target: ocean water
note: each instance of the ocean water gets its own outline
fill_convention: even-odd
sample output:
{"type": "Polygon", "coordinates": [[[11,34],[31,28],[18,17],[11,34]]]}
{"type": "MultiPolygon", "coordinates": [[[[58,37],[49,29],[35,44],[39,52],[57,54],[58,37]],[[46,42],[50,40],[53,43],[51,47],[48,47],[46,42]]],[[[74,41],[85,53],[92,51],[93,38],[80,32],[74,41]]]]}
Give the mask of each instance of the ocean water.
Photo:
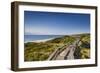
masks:
{"type": "Polygon", "coordinates": [[[52,38],[55,38],[63,36],[64,35],[24,35],[24,42],[28,42],[32,41],[41,40],[52,38]]]}

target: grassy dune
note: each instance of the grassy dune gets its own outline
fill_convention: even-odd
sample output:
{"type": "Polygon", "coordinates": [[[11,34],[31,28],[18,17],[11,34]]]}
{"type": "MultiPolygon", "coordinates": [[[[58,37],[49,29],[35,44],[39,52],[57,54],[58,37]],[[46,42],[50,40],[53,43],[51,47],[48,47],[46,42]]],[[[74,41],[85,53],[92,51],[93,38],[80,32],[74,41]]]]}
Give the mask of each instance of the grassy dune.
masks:
{"type": "Polygon", "coordinates": [[[52,52],[53,54],[53,51],[59,47],[60,47],[67,44],[67,45],[71,44],[75,41],[77,36],[78,36],[82,37],[80,39],[80,41],[77,45],[77,47],[74,54],[76,59],[83,59],[90,58],[90,35],[88,34],[79,34],[77,35],[73,36],[75,35],[65,36],[64,36],[57,38],[44,42],[36,43],[37,42],[33,42],[23,43],[25,44],[24,47],[25,45],[24,54],[24,60],[27,61],[43,61],[47,59],[50,55],[52,52]]]}
{"type": "Polygon", "coordinates": [[[86,59],[90,58],[90,34],[83,34],[85,35],[81,35],[80,41],[77,45],[77,47],[74,54],[76,59],[86,59]]]}
{"type": "Polygon", "coordinates": [[[41,61],[46,60],[53,51],[57,48],[64,45],[65,44],[69,44],[73,42],[74,42],[75,38],[74,38],[70,36],[66,36],[57,38],[44,42],[37,43],[33,42],[31,42],[25,43],[25,48],[24,57],[25,61],[41,61]]]}

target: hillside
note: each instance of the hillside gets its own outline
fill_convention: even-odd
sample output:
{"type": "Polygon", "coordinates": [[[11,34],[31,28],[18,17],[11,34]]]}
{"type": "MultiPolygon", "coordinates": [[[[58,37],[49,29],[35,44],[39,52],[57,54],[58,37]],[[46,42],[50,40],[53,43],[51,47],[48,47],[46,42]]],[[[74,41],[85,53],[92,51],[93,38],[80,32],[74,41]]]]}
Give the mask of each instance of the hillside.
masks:
{"type": "Polygon", "coordinates": [[[79,34],[75,35],[65,35],[61,37],[56,38],[45,42],[35,43],[37,42],[31,42],[25,43],[24,56],[24,60],[27,61],[43,61],[48,59],[48,58],[56,49],[65,45],[68,46],[71,44],[78,38],[80,39],[79,43],[77,44],[77,48],[76,48],[74,53],[75,59],[83,59],[90,58],[90,34],[79,34]]]}

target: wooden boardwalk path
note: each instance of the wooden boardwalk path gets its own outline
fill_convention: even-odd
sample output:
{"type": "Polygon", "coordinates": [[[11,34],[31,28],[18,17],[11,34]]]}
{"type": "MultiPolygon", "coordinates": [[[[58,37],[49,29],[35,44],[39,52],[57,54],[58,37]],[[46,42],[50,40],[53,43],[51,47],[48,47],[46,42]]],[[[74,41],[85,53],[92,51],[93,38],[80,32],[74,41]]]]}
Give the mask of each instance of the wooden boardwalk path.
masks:
{"type": "Polygon", "coordinates": [[[78,39],[72,44],[71,44],[68,46],[65,45],[56,49],[49,57],[48,60],[63,60],[70,59],[74,59],[74,53],[76,48],[76,44],[79,43],[80,39],[78,39]]]}

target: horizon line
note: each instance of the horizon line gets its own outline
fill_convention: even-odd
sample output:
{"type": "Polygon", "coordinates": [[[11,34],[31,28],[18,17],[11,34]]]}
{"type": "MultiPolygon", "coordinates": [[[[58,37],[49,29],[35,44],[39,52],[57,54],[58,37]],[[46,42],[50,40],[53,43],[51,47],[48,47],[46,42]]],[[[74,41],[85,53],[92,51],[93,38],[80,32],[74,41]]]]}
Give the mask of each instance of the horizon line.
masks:
{"type": "Polygon", "coordinates": [[[84,34],[90,34],[90,32],[86,32],[88,33],[78,33],[74,34],[76,33],[72,34],[23,34],[26,35],[73,35],[84,34]]]}

